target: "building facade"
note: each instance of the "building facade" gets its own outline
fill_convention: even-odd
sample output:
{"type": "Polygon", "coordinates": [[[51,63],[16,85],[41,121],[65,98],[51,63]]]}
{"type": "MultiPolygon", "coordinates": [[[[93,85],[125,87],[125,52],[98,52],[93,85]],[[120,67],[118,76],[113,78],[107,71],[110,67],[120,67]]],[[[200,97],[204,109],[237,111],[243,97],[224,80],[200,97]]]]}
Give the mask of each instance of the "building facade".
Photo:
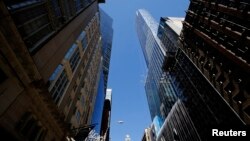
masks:
{"type": "Polygon", "coordinates": [[[104,81],[104,88],[107,89],[107,84],[108,80],[109,70],[111,55],[112,48],[113,32],[113,26],[112,28],[113,23],[113,19],[104,11],[100,8],[100,17],[101,27],[102,45],[103,65],[104,81]]]}
{"type": "Polygon", "coordinates": [[[0,2],[1,16],[1,50],[1,97],[1,131],[15,140],[65,140],[66,136],[73,137],[84,127],[90,125],[97,93],[99,79],[101,76],[100,69],[102,66],[101,57],[102,51],[101,47],[100,20],[98,3],[103,1],[90,0],[86,1],[81,0],[75,1],[55,0],[47,1],[41,0],[19,1],[10,1],[5,0],[0,2]]]}
{"type": "MultiPolygon", "coordinates": [[[[182,32],[180,24],[183,19],[169,18],[165,17],[161,19],[157,35],[162,44],[161,48],[165,54],[162,62],[161,60],[161,68],[164,72],[161,73],[163,83],[170,83],[167,85],[159,85],[158,89],[153,89],[164,93],[165,86],[170,86],[165,91],[166,95],[159,94],[159,98],[161,102],[160,109],[162,117],[166,117],[163,125],[156,139],[161,141],[168,140],[211,140],[211,129],[216,128],[228,129],[229,127],[240,130],[246,130],[246,124],[249,124],[249,97],[247,96],[249,92],[247,85],[249,82],[249,63],[248,40],[249,20],[247,20],[249,8],[249,2],[230,2],[200,1],[192,0],[185,19],[182,32]],[[168,92],[170,87],[174,92],[168,92]]],[[[151,63],[149,58],[154,56],[154,45],[146,46],[151,40],[141,33],[147,29],[140,23],[139,37],[141,45],[145,47],[143,51],[147,66],[151,63]]]]}
{"type": "Polygon", "coordinates": [[[158,136],[155,137],[155,140],[158,141],[164,141],[173,140],[182,141],[189,140],[196,141],[200,141],[201,139],[194,125],[190,116],[189,115],[188,110],[182,102],[182,101],[178,99],[172,108],[164,122],[162,127],[159,132],[158,136]]]}
{"type": "MultiPolygon", "coordinates": [[[[106,129],[110,127],[108,126],[102,127],[102,126],[107,124],[108,125],[109,120],[103,120],[103,113],[106,117],[105,113],[107,109],[103,109],[108,107],[104,105],[107,103],[105,98],[108,91],[108,95],[111,95],[111,90],[107,88],[109,70],[111,55],[112,46],[113,30],[112,25],[113,21],[111,17],[106,14],[101,8],[100,11],[100,20],[102,43],[102,60],[101,58],[102,63],[102,67],[100,69],[100,74],[98,92],[95,103],[95,107],[94,114],[92,118],[92,124],[96,124],[95,125],[94,129],[96,133],[98,133],[102,138],[108,134],[106,129]]],[[[111,108],[111,104],[108,109],[110,112],[111,108]]]]}
{"type": "Polygon", "coordinates": [[[141,141],[155,141],[155,137],[156,139],[153,127],[149,127],[145,129],[144,132],[143,136],[141,141]]]}
{"type": "Polygon", "coordinates": [[[182,32],[180,38],[179,48],[173,58],[166,58],[163,69],[173,77],[172,79],[180,101],[178,100],[166,119],[167,125],[164,124],[160,135],[156,140],[211,140],[211,129],[216,128],[222,128],[225,130],[235,129],[236,130],[247,130],[245,125],[249,123],[248,109],[249,105],[248,90],[247,85],[249,82],[249,67],[248,38],[249,34],[244,31],[249,31],[249,20],[242,18],[250,16],[245,12],[250,10],[244,7],[249,7],[249,2],[203,1],[192,0],[190,4],[184,23],[182,32]]]}
{"type": "Polygon", "coordinates": [[[102,118],[104,103],[105,98],[104,85],[104,77],[102,72],[101,71],[101,75],[99,80],[97,96],[96,95],[95,105],[94,109],[91,123],[96,126],[93,129],[94,131],[100,135],[101,126],[102,118]]]}
{"type": "Polygon", "coordinates": [[[217,91],[217,94],[224,100],[228,107],[232,108],[232,111],[236,113],[246,124],[250,124],[250,102],[248,96],[250,92],[248,85],[250,80],[249,48],[250,44],[249,33],[250,26],[249,17],[249,1],[208,1],[200,1],[192,0],[191,2],[185,19],[183,31],[181,36],[182,46],[181,45],[183,51],[188,57],[198,70],[206,79],[210,86],[217,91]],[[200,8],[203,10],[198,10],[200,8]]]}
{"type": "Polygon", "coordinates": [[[172,99],[171,96],[173,95],[175,96],[173,88],[171,83],[167,83],[161,80],[165,77],[164,71],[162,69],[161,70],[164,59],[166,55],[166,51],[163,45],[157,36],[158,27],[159,25],[147,11],[143,9],[141,9],[136,12],[136,27],[138,36],[144,56],[148,70],[145,86],[146,94],[150,111],[152,121],[156,115],[162,118],[165,118],[168,112],[170,111],[171,107],[166,107],[166,105],[163,100],[165,98],[169,97],[169,94],[171,98],[168,98],[170,104],[171,99],[173,104],[174,104],[175,99],[172,99]],[[166,93],[167,90],[170,93],[166,93]]]}

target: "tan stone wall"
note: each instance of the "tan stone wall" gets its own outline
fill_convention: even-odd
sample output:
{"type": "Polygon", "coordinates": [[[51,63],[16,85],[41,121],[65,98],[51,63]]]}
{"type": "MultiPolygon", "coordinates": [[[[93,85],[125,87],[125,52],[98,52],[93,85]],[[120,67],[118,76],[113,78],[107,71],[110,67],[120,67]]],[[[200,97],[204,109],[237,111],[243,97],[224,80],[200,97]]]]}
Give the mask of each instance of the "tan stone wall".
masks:
{"type": "Polygon", "coordinates": [[[89,21],[94,15],[98,8],[97,2],[95,2],[83,12],[78,16],[76,17],[67,25],[60,31],[59,30],[58,34],[42,47],[33,57],[34,60],[36,65],[44,80],[44,82],[46,82],[57,66],[59,64],[60,64],[63,59],[64,56],[67,51],[76,40],[76,39],[88,23],[89,21]]]}

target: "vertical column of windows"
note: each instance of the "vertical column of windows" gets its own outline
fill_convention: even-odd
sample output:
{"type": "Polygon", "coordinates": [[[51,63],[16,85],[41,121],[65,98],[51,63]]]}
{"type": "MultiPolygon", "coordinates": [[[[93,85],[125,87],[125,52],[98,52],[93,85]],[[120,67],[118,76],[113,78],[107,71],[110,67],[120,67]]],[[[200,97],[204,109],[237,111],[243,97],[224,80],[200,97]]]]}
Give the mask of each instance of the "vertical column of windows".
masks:
{"type": "Polygon", "coordinates": [[[49,79],[50,85],[49,91],[50,91],[52,98],[57,105],[62,96],[67,85],[69,81],[66,73],[62,65],[58,65],[58,66],[52,74],[49,79]]]}
{"type": "Polygon", "coordinates": [[[78,124],[80,124],[81,120],[81,114],[79,110],[76,110],[75,116],[78,124]]]}
{"type": "Polygon", "coordinates": [[[64,58],[68,61],[69,61],[70,66],[73,73],[75,71],[76,67],[80,61],[80,54],[79,49],[76,44],[73,44],[72,46],[67,52],[64,58]]]}

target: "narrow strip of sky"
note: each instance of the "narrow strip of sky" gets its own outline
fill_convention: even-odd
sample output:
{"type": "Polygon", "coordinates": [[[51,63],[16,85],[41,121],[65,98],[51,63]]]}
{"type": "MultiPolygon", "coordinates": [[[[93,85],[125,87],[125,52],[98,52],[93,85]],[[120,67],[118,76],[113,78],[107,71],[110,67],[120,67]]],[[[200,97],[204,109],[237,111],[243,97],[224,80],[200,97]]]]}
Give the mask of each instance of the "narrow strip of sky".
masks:
{"type": "Polygon", "coordinates": [[[103,10],[113,18],[113,29],[114,27],[113,45],[110,68],[108,87],[113,89],[112,94],[112,107],[111,128],[111,132],[110,136],[112,141],[124,141],[126,134],[130,135],[132,141],[140,141],[142,137],[144,129],[150,125],[151,121],[145,93],[144,88],[144,81],[146,73],[146,69],[144,60],[137,36],[135,25],[136,10],[142,8],[148,10],[157,21],[159,21],[160,17],[185,17],[185,10],[188,8],[189,0],[156,0],[158,1],[150,0],[106,0],[106,3],[100,6],[103,10]],[[124,120],[123,124],[118,123],[119,120],[124,120]]]}

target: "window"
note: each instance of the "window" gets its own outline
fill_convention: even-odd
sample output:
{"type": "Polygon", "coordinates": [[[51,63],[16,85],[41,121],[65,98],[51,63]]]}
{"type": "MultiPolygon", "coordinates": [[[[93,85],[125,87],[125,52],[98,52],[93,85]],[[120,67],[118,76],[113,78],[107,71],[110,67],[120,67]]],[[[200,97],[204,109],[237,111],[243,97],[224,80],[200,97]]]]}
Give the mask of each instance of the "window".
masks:
{"type": "Polygon", "coordinates": [[[65,59],[68,60],[69,60],[70,66],[72,70],[73,73],[75,69],[80,60],[80,55],[79,50],[76,44],[73,44],[72,46],[67,52],[65,56],[65,59]]]}
{"type": "Polygon", "coordinates": [[[30,112],[28,112],[24,114],[21,118],[17,124],[16,128],[19,132],[21,134],[27,139],[30,141],[42,141],[46,135],[46,131],[38,124],[40,122],[36,120],[35,119],[30,112]]]}
{"type": "Polygon", "coordinates": [[[61,12],[58,0],[52,0],[51,2],[52,8],[54,11],[55,16],[57,17],[61,17],[61,12]]]}
{"type": "Polygon", "coordinates": [[[1,70],[3,69],[0,69],[0,84],[4,82],[7,78],[6,74],[1,70]]]}
{"type": "Polygon", "coordinates": [[[85,102],[83,94],[81,97],[81,102],[83,106],[85,102]]]}
{"type": "Polygon", "coordinates": [[[7,6],[8,10],[14,10],[19,9],[25,7],[27,7],[34,4],[40,3],[42,0],[28,0],[30,1],[24,0],[15,0],[13,3],[13,0],[12,1],[8,0],[4,0],[4,1],[7,6]]]}
{"type": "Polygon", "coordinates": [[[73,73],[77,65],[80,60],[80,58],[79,49],[77,48],[76,50],[69,61],[70,63],[71,69],[72,67],[72,71],[73,73]]]}
{"type": "Polygon", "coordinates": [[[38,27],[36,31],[35,31],[26,38],[24,40],[26,44],[30,49],[29,51],[32,52],[34,49],[36,47],[43,41],[47,39],[51,36],[53,32],[52,33],[52,28],[50,24],[45,24],[47,25],[44,25],[40,27],[38,27]]]}
{"type": "Polygon", "coordinates": [[[83,7],[82,1],[80,0],[75,0],[76,10],[77,12],[80,11],[83,7]]]}
{"type": "Polygon", "coordinates": [[[57,67],[52,74],[49,79],[49,85],[52,85],[53,83],[56,79],[60,73],[62,71],[63,67],[62,65],[58,65],[57,67]]]}
{"type": "Polygon", "coordinates": [[[84,49],[86,48],[88,43],[87,40],[86,32],[84,30],[79,36],[77,40],[79,40],[81,42],[83,50],[84,49]]]}
{"type": "Polygon", "coordinates": [[[69,81],[66,73],[65,70],[64,70],[62,65],[58,65],[58,66],[53,73],[49,79],[50,83],[50,84],[52,88],[49,90],[52,96],[52,98],[56,104],[58,103],[62,96],[67,85],[69,81]]]}
{"type": "Polygon", "coordinates": [[[78,123],[79,125],[80,123],[80,121],[81,115],[78,109],[76,112],[76,119],[78,123]]]}
{"type": "Polygon", "coordinates": [[[39,28],[44,26],[45,25],[49,23],[49,19],[47,15],[41,15],[43,16],[39,16],[39,18],[37,18],[24,24],[18,28],[21,34],[24,38],[30,36],[36,32],[38,32],[39,28]]]}

